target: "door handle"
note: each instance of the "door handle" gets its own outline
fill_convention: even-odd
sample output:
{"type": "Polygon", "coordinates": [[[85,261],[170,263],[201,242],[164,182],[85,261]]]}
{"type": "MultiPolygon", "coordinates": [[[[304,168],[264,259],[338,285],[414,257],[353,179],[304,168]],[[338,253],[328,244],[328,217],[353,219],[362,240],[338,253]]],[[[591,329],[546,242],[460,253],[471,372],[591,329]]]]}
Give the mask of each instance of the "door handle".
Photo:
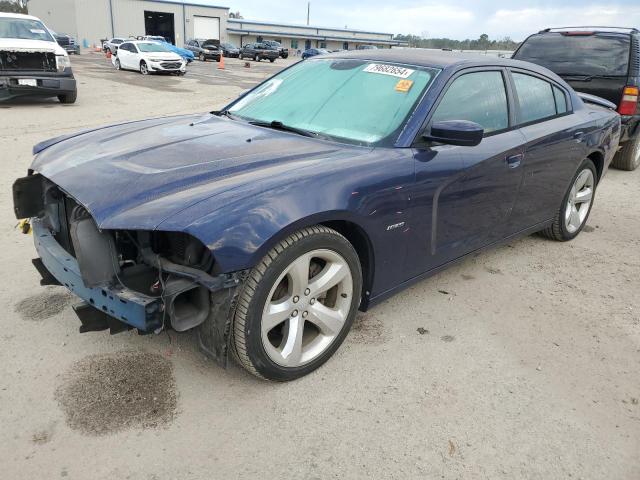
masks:
{"type": "Polygon", "coordinates": [[[578,131],[573,134],[573,138],[577,140],[579,142],[581,142],[583,138],[584,134],[584,132],[582,131],[578,131]]]}
{"type": "Polygon", "coordinates": [[[508,156],[506,158],[506,163],[509,168],[512,169],[516,168],[520,166],[523,159],[523,154],[518,154],[514,155],[508,156]]]}

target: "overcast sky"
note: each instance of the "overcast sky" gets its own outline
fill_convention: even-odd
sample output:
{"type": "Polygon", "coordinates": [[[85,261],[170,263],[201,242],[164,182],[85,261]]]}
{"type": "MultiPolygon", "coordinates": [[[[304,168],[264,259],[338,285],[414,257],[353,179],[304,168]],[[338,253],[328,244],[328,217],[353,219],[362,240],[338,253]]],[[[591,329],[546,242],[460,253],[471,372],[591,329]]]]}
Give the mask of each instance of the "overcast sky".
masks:
{"type": "MultiPolygon", "coordinates": [[[[572,0],[479,0],[475,1],[451,0],[440,1],[426,0],[311,0],[311,25],[344,27],[393,33],[409,33],[431,37],[446,37],[458,39],[476,38],[483,33],[488,33],[492,39],[509,36],[515,40],[521,40],[530,33],[546,27],[575,25],[640,26],[640,0],[599,0],[595,2],[572,0]]],[[[247,19],[268,20],[280,22],[306,23],[306,1],[296,0],[211,0],[230,7],[231,11],[239,11],[247,19]]]]}

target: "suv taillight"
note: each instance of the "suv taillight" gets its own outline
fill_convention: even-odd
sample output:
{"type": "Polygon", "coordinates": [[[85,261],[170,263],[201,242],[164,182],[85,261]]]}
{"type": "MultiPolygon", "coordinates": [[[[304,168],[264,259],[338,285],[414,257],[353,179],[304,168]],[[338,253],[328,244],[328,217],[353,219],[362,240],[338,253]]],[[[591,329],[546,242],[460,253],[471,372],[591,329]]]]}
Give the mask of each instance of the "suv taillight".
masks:
{"type": "Polygon", "coordinates": [[[623,96],[618,108],[618,112],[622,115],[634,115],[636,112],[638,104],[639,92],[640,94],[638,87],[626,86],[623,91],[623,96]]]}

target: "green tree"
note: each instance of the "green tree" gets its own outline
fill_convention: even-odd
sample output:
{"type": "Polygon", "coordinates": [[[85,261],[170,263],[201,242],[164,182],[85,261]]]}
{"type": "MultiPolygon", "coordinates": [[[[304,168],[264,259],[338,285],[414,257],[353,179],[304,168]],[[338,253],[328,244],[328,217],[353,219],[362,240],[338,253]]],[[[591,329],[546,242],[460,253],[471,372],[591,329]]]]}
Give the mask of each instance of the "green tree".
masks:
{"type": "Polygon", "coordinates": [[[16,1],[12,0],[0,0],[0,12],[17,13],[27,14],[28,12],[26,2],[24,2],[24,6],[20,3],[16,1]]]}

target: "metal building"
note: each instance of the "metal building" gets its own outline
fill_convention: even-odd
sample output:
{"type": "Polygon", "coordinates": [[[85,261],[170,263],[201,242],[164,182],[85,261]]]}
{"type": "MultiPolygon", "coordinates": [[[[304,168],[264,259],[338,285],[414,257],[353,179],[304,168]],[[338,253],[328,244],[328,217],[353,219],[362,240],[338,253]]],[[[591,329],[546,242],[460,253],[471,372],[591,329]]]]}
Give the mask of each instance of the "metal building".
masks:
{"type": "Polygon", "coordinates": [[[101,39],[116,37],[125,37],[143,35],[161,35],[177,45],[182,46],[189,38],[209,38],[225,40],[228,7],[213,5],[211,1],[198,0],[29,0],[29,13],[38,17],[53,30],[73,35],[85,48],[100,44],[101,39]]]}
{"type": "Polygon", "coordinates": [[[213,5],[216,0],[29,0],[29,12],[43,20],[53,30],[74,36],[84,48],[100,45],[101,39],[147,35],[161,35],[181,47],[191,38],[218,39],[222,42],[231,42],[238,46],[262,40],[276,40],[292,50],[304,50],[312,47],[333,49],[355,49],[363,45],[373,45],[383,48],[406,45],[407,43],[393,40],[393,34],[347,29],[342,29],[237,19],[228,19],[229,7],[213,5]]]}

